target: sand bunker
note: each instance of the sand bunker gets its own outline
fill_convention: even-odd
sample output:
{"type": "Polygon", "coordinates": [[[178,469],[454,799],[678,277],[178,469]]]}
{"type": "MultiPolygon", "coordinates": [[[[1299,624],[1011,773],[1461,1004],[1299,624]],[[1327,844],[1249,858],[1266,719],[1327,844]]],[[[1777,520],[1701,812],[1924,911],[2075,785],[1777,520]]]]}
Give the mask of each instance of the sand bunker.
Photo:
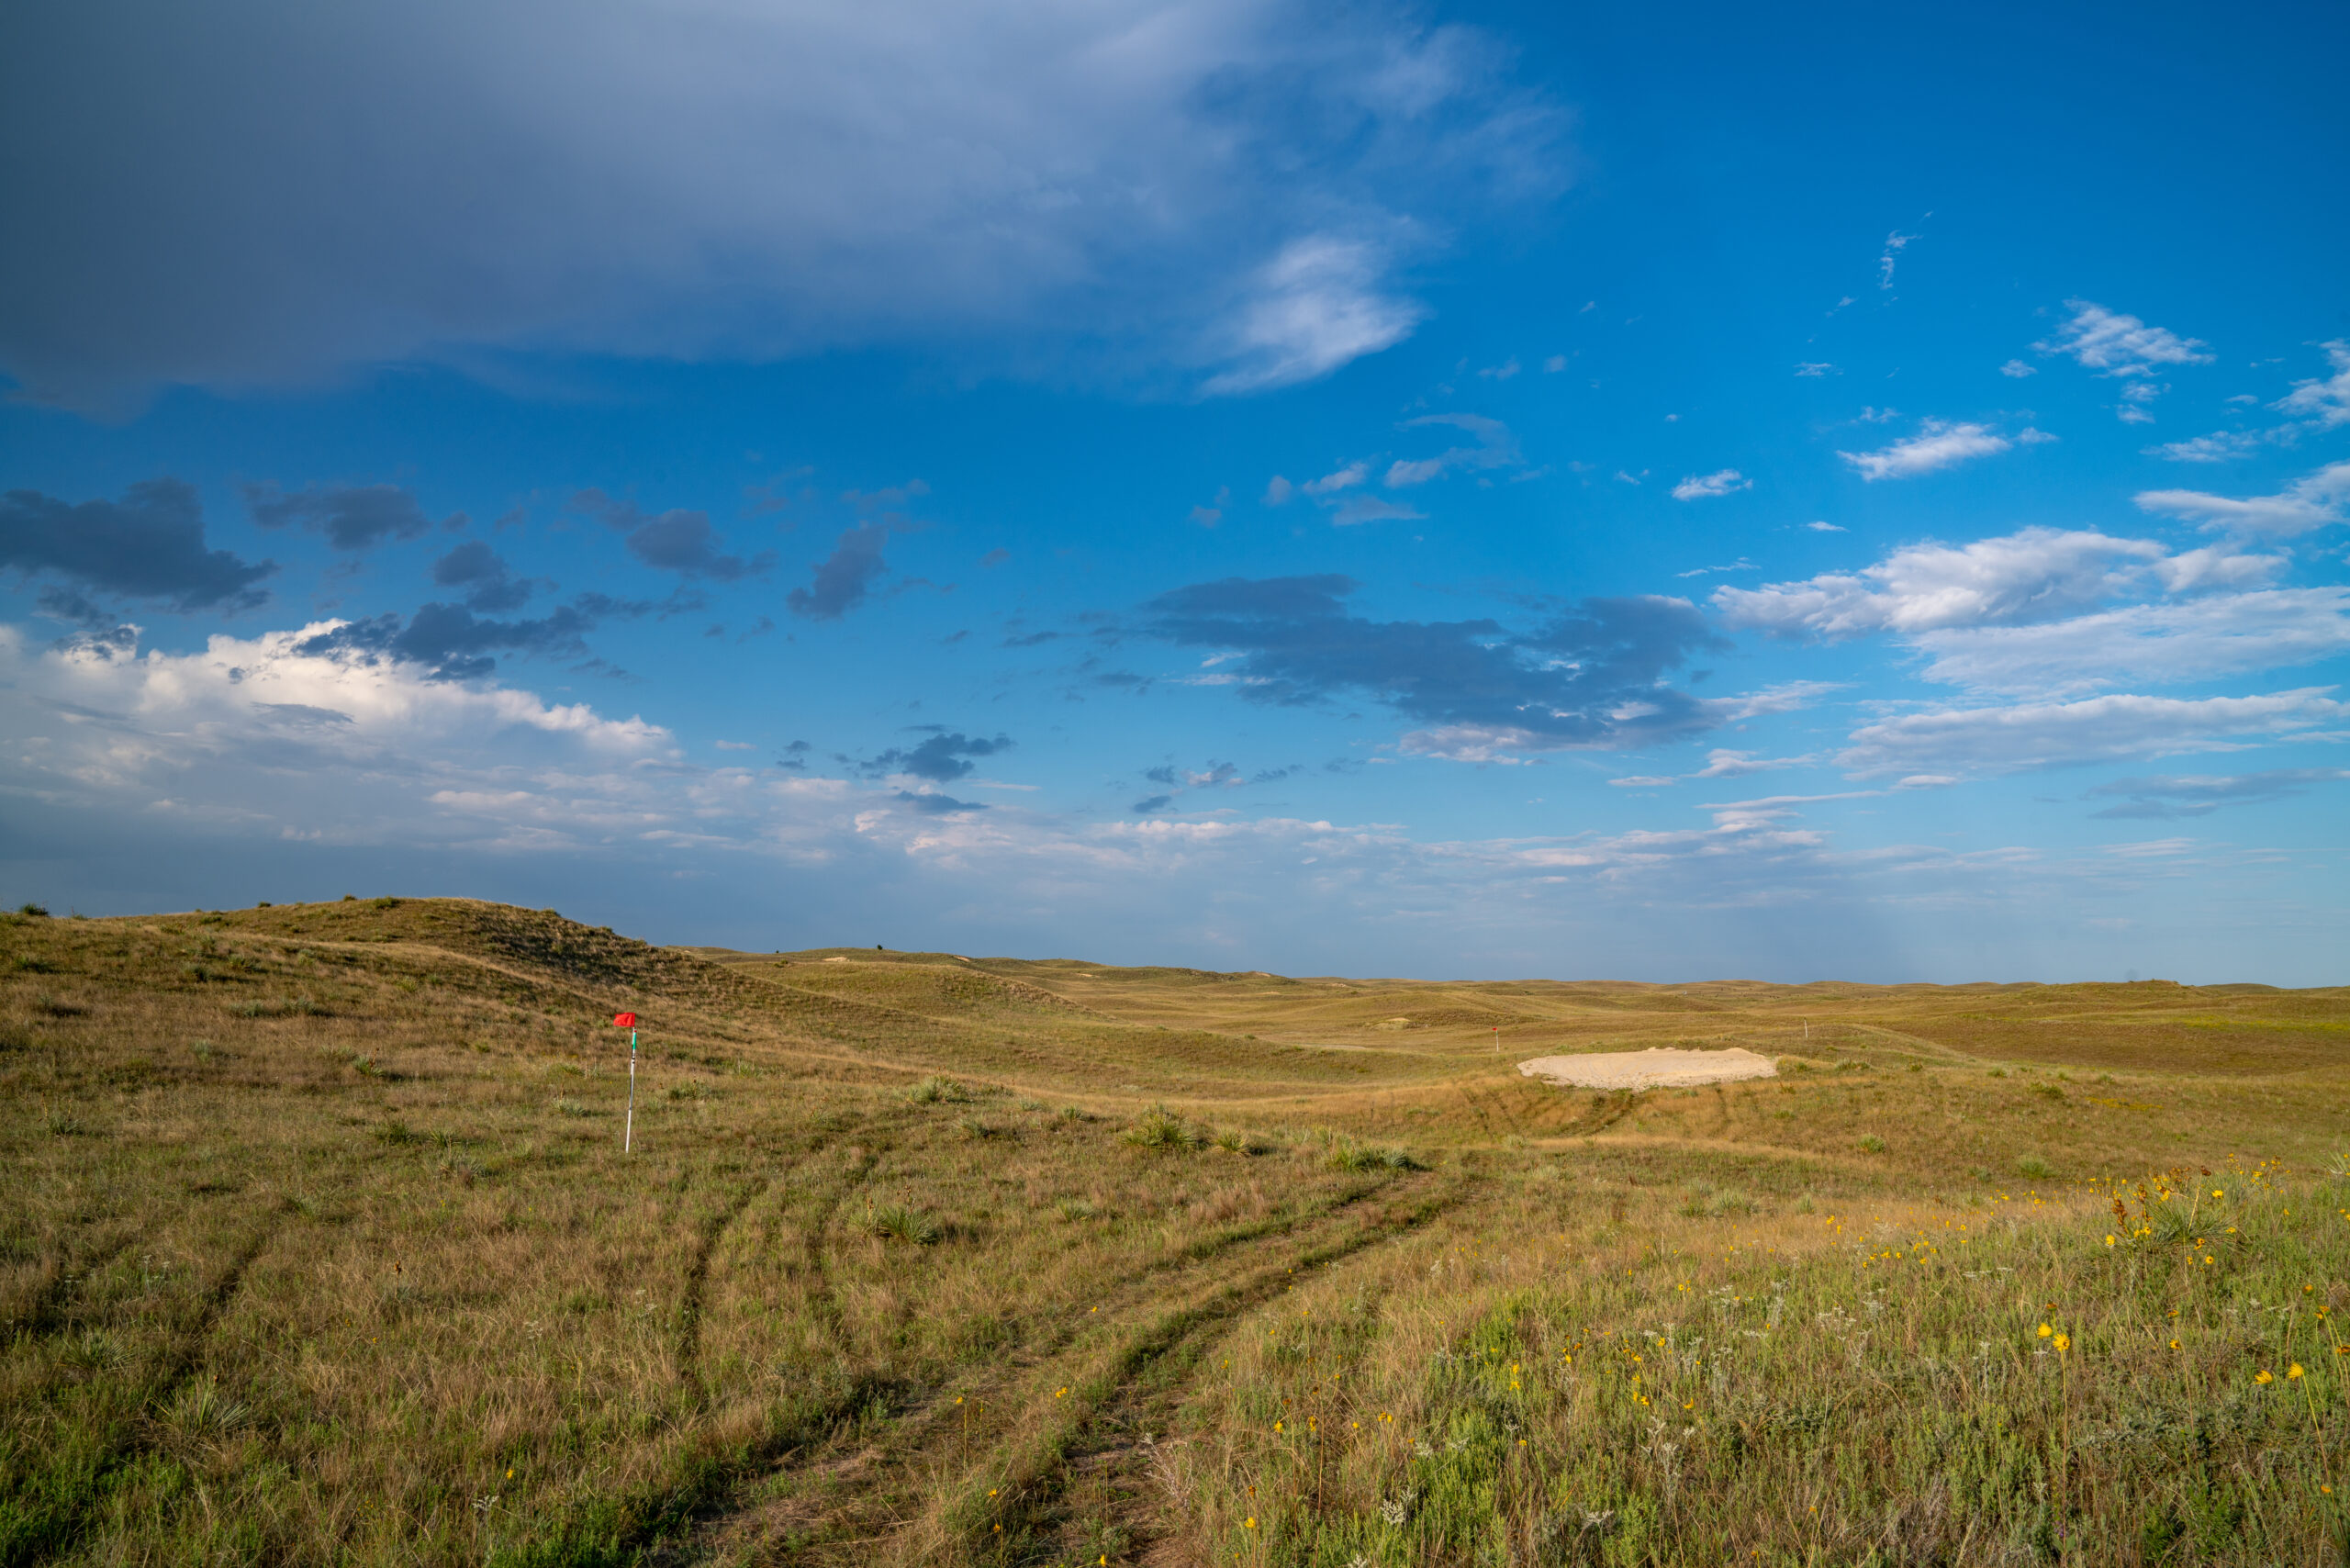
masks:
{"type": "Polygon", "coordinates": [[[1694,1050],[1654,1047],[1644,1051],[1543,1057],[1519,1063],[1519,1072],[1563,1086],[1634,1090],[1663,1086],[1685,1086],[1775,1077],[1777,1071],[1772,1059],[1740,1048],[1694,1050]]]}

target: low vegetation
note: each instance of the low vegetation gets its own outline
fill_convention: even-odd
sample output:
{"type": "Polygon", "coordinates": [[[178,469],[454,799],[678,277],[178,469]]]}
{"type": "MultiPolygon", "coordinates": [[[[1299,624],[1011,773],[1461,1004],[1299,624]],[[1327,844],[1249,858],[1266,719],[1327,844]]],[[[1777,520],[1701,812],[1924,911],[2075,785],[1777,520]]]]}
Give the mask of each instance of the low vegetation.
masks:
{"type": "Polygon", "coordinates": [[[542,911],[392,898],[109,921],[0,915],[0,1563],[1145,1563],[1166,1565],[2295,1563],[2341,1560],[2350,1466],[2350,992],[2164,986],[1896,988],[1358,981],[840,949],[776,956],[654,947],[542,911]],[[1786,1061],[1781,1079],[1637,1094],[1563,1091],[1518,1077],[1518,1058],[1652,1045],[1730,1046],[1786,1061]],[[621,1154],[628,1055],[614,1011],[643,1016],[633,1155],[621,1154]]]}

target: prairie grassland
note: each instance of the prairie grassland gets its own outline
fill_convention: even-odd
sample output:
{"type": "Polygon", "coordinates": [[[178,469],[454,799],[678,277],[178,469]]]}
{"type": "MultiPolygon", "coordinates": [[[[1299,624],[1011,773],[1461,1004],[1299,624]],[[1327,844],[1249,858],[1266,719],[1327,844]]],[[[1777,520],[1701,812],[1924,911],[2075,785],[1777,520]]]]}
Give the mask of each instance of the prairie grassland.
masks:
{"type": "Polygon", "coordinates": [[[453,900],[378,900],[105,921],[13,917],[1,928],[0,1562],[1670,1563],[2318,1562],[2343,1550],[2350,1452],[2349,992],[2165,986],[1891,988],[1348,980],[834,949],[785,956],[654,947],[542,913],[453,900]],[[1673,1044],[1738,1044],[1784,1058],[1781,1079],[1639,1095],[1563,1092],[1514,1072],[1528,1056],[1673,1044]],[[632,1157],[619,1152],[630,1084],[618,1009],[644,1017],[632,1157]]]}

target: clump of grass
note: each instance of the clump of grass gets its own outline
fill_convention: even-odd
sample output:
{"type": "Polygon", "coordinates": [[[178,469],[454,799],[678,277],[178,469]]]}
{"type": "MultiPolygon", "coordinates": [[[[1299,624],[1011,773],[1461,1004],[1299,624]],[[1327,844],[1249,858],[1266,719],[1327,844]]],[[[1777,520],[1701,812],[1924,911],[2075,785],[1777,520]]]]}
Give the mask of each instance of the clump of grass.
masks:
{"type": "Polygon", "coordinates": [[[2031,1085],[2027,1092],[2052,1101],[2063,1101],[2065,1097],[2063,1089],[2053,1082],[2031,1085]]]}
{"type": "MultiPolygon", "coordinates": [[[[1685,1217],[1703,1218],[1751,1215],[1757,1206],[1751,1197],[1739,1190],[1718,1187],[1707,1181],[1696,1180],[1686,1184],[1677,1212],[1685,1217]]],[[[1810,1211],[1798,1205],[1802,1213],[1810,1211]]]]}
{"type": "Polygon", "coordinates": [[[1207,1141],[1204,1135],[1162,1107],[1154,1107],[1121,1134],[1122,1141],[1139,1148],[1162,1151],[1189,1150],[1203,1147],[1207,1141]]]}
{"type": "Polygon", "coordinates": [[[1008,1130],[972,1115],[966,1115],[957,1119],[957,1129],[964,1138],[973,1140],[987,1140],[1008,1137],[1008,1130]]]}
{"type": "Polygon", "coordinates": [[[941,1230],[935,1221],[913,1207],[903,1204],[891,1204],[878,1207],[873,1211],[868,1223],[870,1233],[878,1238],[924,1246],[933,1245],[940,1239],[941,1230]]]}
{"type": "Polygon", "coordinates": [[[1272,1146],[1253,1135],[1227,1129],[1219,1131],[1213,1137],[1213,1146],[1221,1151],[1247,1157],[1252,1157],[1270,1152],[1272,1146]]]}
{"type": "Polygon", "coordinates": [[[2033,1180],[2052,1180],[2056,1174],[2054,1168],[2046,1159],[2037,1155],[2028,1155],[2018,1159],[2015,1166],[2020,1176],[2033,1180]]]}
{"type": "Polygon", "coordinates": [[[1059,1200],[1055,1206],[1062,1219],[1073,1222],[1099,1217],[1102,1212],[1099,1204],[1089,1199],[1073,1197],[1059,1200]]]}
{"type": "Polygon", "coordinates": [[[1888,1146],[1882,1137],[1874,1134],[1863,1136],[1857,1142],[1857,1148],[1863,1152],[1874,1154],[1886,1153],[1888,1146]]]}
{"type": "Polygon", "coordinates": [[[577,1118],[596,1117],[608,1114],[603,1110],[569,1097],[557,1097],[551,1103],[553,1108],[558,1114],[577,1118]]]}
{"type": "Polygon", "coordinates": [[[219,1442],[246,1425],[251,1416],[246,1406],[224,1394],[209,1375],[196,1380],[176,1395],[160,1420],[162,1430],[175,1446],[185,1449],[219,1442]]]}
{"type": "Polygon", "coordinates": [[[906,1091],[906,1099],[916,1104],[967,1103],[974,1098],[968,1088],[955,1080],[938,1075],[932,1075],[922,1080],[906,1091]]]}
{"type": "Polygon", "coordinates": [[[1420,1163],[1405,1149],[1399,1146],[1375,1147],[1360,1144],[1349,1138],[1341,1138],[1334,1143],[1327,1160],[1333,1169],[1352,1173],[1381,1171],[1402,1171],[1423,1169],[1420,1163]]]}
{"type": "Polygon", "coordinates": [[[424,1137],[411,1129],[403,1121],[392,1120],[376,1129],[375,1137],[382,1142],[396,1147],[407,1146],[425,1141],[424,1137]]]}

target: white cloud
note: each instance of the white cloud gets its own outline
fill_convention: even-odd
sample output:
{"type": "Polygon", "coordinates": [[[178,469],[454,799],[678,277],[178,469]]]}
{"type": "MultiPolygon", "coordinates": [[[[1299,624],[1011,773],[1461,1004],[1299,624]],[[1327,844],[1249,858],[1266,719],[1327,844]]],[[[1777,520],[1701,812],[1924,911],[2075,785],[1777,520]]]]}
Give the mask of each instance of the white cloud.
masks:
{"type": "Polygon", "coordinates": [[[1796,364],[1794,374],[1799,378],[1817,378],[1841,373],[1836,365],[1823,362],[1805,362],[1796,364]]]}
{"type": "MultiPolygon", "coordinates": [[[[1983,967],[1984,940],[2014,973],[2086,962],[2064,944],[2112,899],[2143,899],[2126,863],[1897,844],[1840,853],[1828,834],[1783,824],[1805,797],[1729,803],[1710,827],[1465,839],[1416,838],[1396,824],[1288,817],[1100,823],[1006,801],[968,811],[843,779],[691,765],[662,727],[508,689],[423,681],[402,667],[302,653],[308,629],[214,641],[203,653],[145,657],[45,649],[0,628],[0,779],[14,826],[46,855],[73,854],[87,881],[48,895],[61,902],[87,887],[108,910],[185,908],[241,898],[329,898],[346,888],[518,898],[665,941],[796,946],[913,929],[924,946],[1315,972],[1523,975],[1573,951],[1591,972],[1668,981],[1695,972],[1956,980],[1983,967]],[[1921,949],[1916,915],[1939,911],[1921,949]]],[[[2303,941],[2263,905],[2231,927],[2219,899],[2181,936],[2220,969],[2251,953],[2260,979],[2314,984],[2338,958],[2338,931],[2303,941]]]]}
{"type": "Polygon", "coordinates": [[[1848,532],[1844,528],[1823,521],[1814,521],[1804,525],[1807,530],[1817,532],[1838,533],[1848,532]]]}
{"type": "Polygon", "coordinates": [[[1543,369],[1546,374],[1562,373],[1567,367],[1567,357],[1562,354],[1553,354],[1544,361],[1543,369]]]}
{"type": "Polygon", "coordinates": [[[2132,606],[2038,625],[1973,627],[1925,633],[1913,641],[1934,660],[1923,672],[1926,678],[1980,690],[2054,695],[2132,682],[2194,683],[2231,674],[2290,666],[2350,653],[2350,589],[2330,588],[2226,593],[2180,603],[2132,606]]]}
{"type": "Polygon", "coordinates": [[[2267,438],[2259,433],[2220,431],[2206,435],[2143,449],[2142,454],[2160,457],[2177,462],[2217,463],[2237,459],[2260,447],[2267,438]]]}
{"type": "Polygon", "coordinates": [[[2152,569],[2166,593],[2181,596],[2221,589],[2241,589],[2263,586],[2283,573],[2290,564],[2286,556],[2234,553],[2222,544],[2202,547],[2152,563],[2152,569]]]}
{"type": "Polygon", "coordinates": [[[1891,289],[1898,255],[1911,242],[1920,236],[1913,234],[1903,234],[1897,231],[1889,232],[1879,260],[1880,272],[1879,289],[1891,289]]]}
{"type": "Polygon", "coordinates": [[[1517,359],[1513,355],[1500,365],[1481,368],[1476,374],[1482,378],[1504,381],[1513,378],[1520,373],[1521,367],[1517,359]]]}
{"type": "Polygon", "coordinates": [[[1704,700],[1699,706],[1714,723],[1735,723],[1762,716],[1800,711],[1812,705],[1819,697],[1842,689],[1841,683],[1798,680],[1780,683],[1732,698],[1704,700]]]}
{"type": "Polygon", "coordinates": [[[1385,259],[1371,244],[1321,234],[1292,241],[1257,275],[1228,327],[1220,357],[1233,362],[1233,367],[1207,379],[1202,389],[1211,396],[1257,392],[1317,378],[1357,358],[1380,352],[1404,339],[1425,314],[1423,307],[1389,290],[1384,281],[1385,259]]]}
{"type": "Polygon", "coordinates": [[[469,836],[433,802],[500,796],[531,784],[581,774],[687,767],[669,731],[639,719],[610,720],[585,704],[553,704],[510,687],[436,680],[423,666],[331,647],[323,640],[346,623],[330,620],[248,638],[215,634],[199,654],[138,653],[129,634],[35,649],[17,627],[0,627],[0,670],[13,756],[4,767],[17,788],[53,801],[108,801],[123,811],[167,811],[174,819],[274,834],[278,823],[335,843],[377,843],[407,836],[448,843],[469,836]]]}
{"type": "Polygon", "coordinates": [[[2271,496],[2236,498],[2182,489],[2144,491],[2132,498],[2142,510],[2200,522],[2205,529],[2273,538],[2291,538],[2345,520],[2345,504],[2350,504],[2350,462],[2336,462],[2320,469],[2271,496]]]}
{"type": "Polygon", "coordinates": [[[717,750],[734,752],[748,752],[759,749],[750,743],[744,743],[727,740],[717,740],[713,744],[717,750]]]}
{"type": "Polygon", "coordinates": [[[1127,342],[1149,369],[1207,363],[1223,392],[1307,378],[1398,341],[1421,313],[1387,281],[1389,255],[1425,250],[1482,207],[1543,196],[1562,184],[1560,112],[1511,81],[1503,46],[1488,35],[1376,6],[1333,15],[1292,0],[1129,0],[1041,6],[889,0],[865,6],[500,3],[431,6],[347,0],[324,26],[290,25],[298,9],[264,5],[245,26],[167,8],[131,27],[103,8],[59,7],[16,46],[77,67],[17,82],[0,104],[0,140],[50,138],[50,178],[12,192],[11,230],[51,238],[0,260],[0,359],[34,396],[97,404],[123,386],[177,381],[228,386],[315,381],[350,364],[442,353],[464,363],[508,350],[753,358],[872,342],[1127,342]],[[106,190],[112,217],[94,230],[86,193],[106,190]]]}
{"type": "Polygon", "coordinates": [[[1729,625],[1778,634],[1841,638],[1883,632],[1913,634],[1942,627],[2045,619],[2087,607],[2126,586],[2132,566],[2165,558],[2164,547],[2151,542],[2121,539],[2093,532],[2033,528],[1958,547],[1937,544],[1911,545],[1857,573],[1834,573],[1750,589],[1728,587],[1716,589],[1711,601],[1729,625]]]}
{"type": "Polygon", "coordinates": [[[2007,438],[1978,423],[1952,423],[1930,420],[1921,423],[1920,433],[1870,453],[1838,452],[1838,455],[1859,472],[1865,482],[1928,474],[1969,459],[2007,451],[2012,444],[2007,438]]]}
{"type": "Polygon", "coordinates": [[[2149,375],[2158,364],[2208,364],[2214,359],[2201,341],[2181,338],[2165,329],[2149,326],[2141,319],[2082,299],[2065,301],[2076,314],[2048,341],[2033,345],[2040,353],[2067,354],[2086,368],[2109,376],[2133,377],[2149,375]]]}
{"type": "Polygon", "coordinates": [[[1406,754],[1452,761],[1523,765],[1528,759],[1519,754],[1554,749],[1554,741],[1530,731],[1501,725],[1455,724],[1430,730],[1408,732],[1399,739],[1399,748],[1406,754]]]}
{"type": "Polygon", "coordinates": [[[1381,521],[1417,521],[1427,515],[1408,505],[1369,495],[1358,495],[1347,498],[1332,513],[1331,520],[1335,525],[1344,526],[1381,521]]]}
{"type": "Polygon", "coordinates": [[[2300,380],[2285,398],[2271,405],[2272,409],[2309,420],[2312,429],[2333,429],[2350,422],[2350,341],[2333,340],[2322,344],[2333,373],[2328,377],[2300,380]]]}
{"type": "Polygon", "coordinates": [[[1707,767],[1687,776],[1698,779],[1745,777],[1761,772],[1785,767],[1809,765],[1813,759],[1807,756],[1783,758],[1766,758],[1751,752],[1718,748],[1709,751],[1707,767]]]}
{"type": "Polygon", "coordinates": [[[1523,461],[1516,440],[1504,422],[1483,416],[1462,414],[1427,415],[1405,421],[1404,428],[1451,427],[1474,436],[1479,443],[1473,447],[1453,447],[1432,458],[1393,462],[1382,482],[1390,488],[1405,487],[1427,482],[1455,469],[1478,470],[1521,465],[1523,461]]]}
{"type": "Polygon", "coordinates": [[[1648,788],[1667,787],[1676,784],[1677,778],[1668,776],[1631,776],[1608,779],[1609,786],[1620,788],[1648,788]]]}
{"type": "Polygon", "coordinates": [[[1673,498],[1682,500],[1718,497],[1751,487],[1751,482],[1735,469],[1726,468],[1707,476],[1684,477],[1672,490],[1673,498]]]}
{"type": "Polygon", "coordinates": [[[1308,495],[1319,497],[1337,493],[1363,484],[1368,476],[1368,463],[1356,461],[1300,487],[1308,495]]]}
{"type": "Polygon", "coordinates": [[[2004,375],[2014,378],[2025,378],[2036,374],[2036,368],[2019,359],[2011,358],[2000,366],[2000,373],[2004,375]]]}
{"type": "Polygon", "coordinates": [[[1270,481],[1259,503],[1268,507],[1278,507],[1286,504],[1292,497],[1295,487],[1284,476],[1276,475],[1270,481]]]}
{"type": "Polygon", "coordinates": [[[1854,730],[1851,746],[1836,760],[1857,777],[1879,777],[1929,767],[1955,774],[2003,773],[2056,766],[2244,748],[2350,718],[2350,705],[2331,699],[2332,688],[2311,688],[2255,696],[2181,700],[2135,695],[2102,696],[2069,702],[1931,711],[1892,717],[1854,730]]]}

